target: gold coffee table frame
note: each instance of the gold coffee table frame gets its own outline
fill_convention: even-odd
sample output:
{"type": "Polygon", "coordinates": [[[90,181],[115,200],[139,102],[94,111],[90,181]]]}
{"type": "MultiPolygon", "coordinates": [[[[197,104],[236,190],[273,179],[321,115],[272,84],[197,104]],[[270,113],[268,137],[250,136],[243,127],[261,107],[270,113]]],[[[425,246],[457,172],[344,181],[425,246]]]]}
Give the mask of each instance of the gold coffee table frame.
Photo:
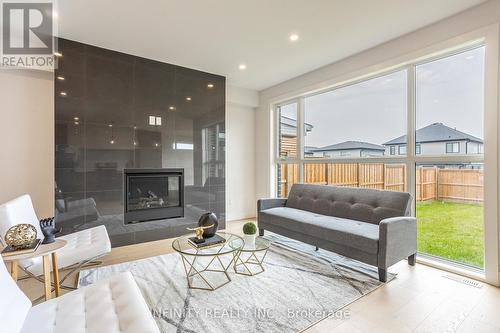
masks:
{"type": "Polygon", "coordinates": [[[263,264],[264,260],[266,256],[271,243],[269,240],[259,237],[257,237],[254,246],[250,246],[246,244],[241,250],[234,254],[234,270],[236,274],[251,276],[259,274],[265,271],[263,264]],[[257,267],[258,271],[254,272],[252,271],[251,266],[257,267]],[[249,254],[246,259],[242,258],[241,254],[249,254]],[[243,267],[243,271],[238,271],[238,267],[243,267]],[[257,253],[261,253],[261,257],[257,256],[257,253]]]}
{"type": "Polygon", "coordinates": [[[182,236],[174,240],[172,244],[173,249],[180,254],[185,272],[189,289],[194,289],[214,291],[230,282],[231,279],[227,271],[232,266],[235,259],[235,253],[237,253],[244,247],[244,242],[242,238],[234,234],[222,232],[216,233],[227,241],[226,242],[205,248],[197,248],[187,241],[189,237],[194,237],[194,234],[182,236]],[[223,274],[225,282],[216,284],[208,279],[207,272],[218,273],[223,274]],[[225,265],[221,259],[222,256],[230,255],[233,254],[233,256],[229,263],[225,265]],[[198,277],[205,283],[202,286],[193,284],[194,277],[198,277]],[[209,263],[200,263],[202,258],[207,259],[209,263]],[[197,269],[197,263],[199,266],[197,269]]]}

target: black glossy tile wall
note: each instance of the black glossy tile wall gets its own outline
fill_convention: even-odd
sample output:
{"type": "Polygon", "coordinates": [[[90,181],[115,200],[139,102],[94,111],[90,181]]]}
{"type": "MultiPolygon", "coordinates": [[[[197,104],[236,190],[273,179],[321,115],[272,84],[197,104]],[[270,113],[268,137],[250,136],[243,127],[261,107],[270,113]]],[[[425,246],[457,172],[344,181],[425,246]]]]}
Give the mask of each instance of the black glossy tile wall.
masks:
{"type": "Polygon", "coordinates": [[[186,227],[196,224],[198,217],[206,211],[213,211],[219,216],[221,229],[225,223],[225,78],[215,75],[125,54],[59,38],[58,50],[62,53],[55,76],[55,136],[56,219],[58,226],[62,226],[64,234],[99,225],[106,225],[113,246],[118,246],[176,236],[184,233],[186,227]],[[123,168],[184,168],[185,180],[185,217],[181,218],[127,225],[123,223],[123,168]],[[150,125],[150,117],[155,119],[156,125],[150,125]]]}

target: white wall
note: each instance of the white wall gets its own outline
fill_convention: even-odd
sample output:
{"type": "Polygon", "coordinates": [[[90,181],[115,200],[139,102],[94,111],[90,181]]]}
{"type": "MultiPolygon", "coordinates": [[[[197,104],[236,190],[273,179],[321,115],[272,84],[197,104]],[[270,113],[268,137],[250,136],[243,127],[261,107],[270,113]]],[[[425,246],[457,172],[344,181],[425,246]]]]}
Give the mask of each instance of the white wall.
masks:
{"type": "Polygon", "coordinates": [[[255,120],[255,109],[258,105],[258,95],[256,91],[249,90],[228,86],[226,98],[226,191],[226,218],[228,221],[241,219],[251,217],[255,217],[256,213],[255,186],[255,139],[256,135],[255,120]]]}
{"type": "Polygon", "coordinates": [[[0,70],[0,141],[2,145],[0,152],[0,204],[25,193],[31,195],[37,215],[41,218],[53,216],[54,198],[54,108],[53,73],[47,72],[24,70],[5,70],[0,70]]]}

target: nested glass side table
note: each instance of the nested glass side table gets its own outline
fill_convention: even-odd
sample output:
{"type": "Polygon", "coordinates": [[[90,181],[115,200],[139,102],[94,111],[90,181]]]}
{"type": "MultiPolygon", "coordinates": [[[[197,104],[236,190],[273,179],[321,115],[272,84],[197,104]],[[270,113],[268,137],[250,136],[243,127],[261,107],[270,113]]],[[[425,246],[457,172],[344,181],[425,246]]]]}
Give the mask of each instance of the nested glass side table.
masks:
{"type": "Polygon", "coordinates": [[[261,237],[257,237],[254,244],[251,245],[245,244],[243,248],[239,251],[233,254],[235,258],[234,259],[234,270],[236,274],[239,274],[251,276],[259,274],[264,272],[263,262],[266,256],[271,243],[270,241],[261,237]]]}
{"type": "Polygon", "coordinates": [[[182,236],[174,240],[172,244],[173,249],[180,254],[185,271],[188,285],[192,289],[200,289],[213,291],[232,281],[227,271],[233,264],[237,253],[244,247],[244,242],[242,238],[234,234],[223,232],[216,233],[225,239],[226,242],[203,248],[197,248],[189,242],[189,238],[194,236],[194,234],[190,234],[182,236]]]}

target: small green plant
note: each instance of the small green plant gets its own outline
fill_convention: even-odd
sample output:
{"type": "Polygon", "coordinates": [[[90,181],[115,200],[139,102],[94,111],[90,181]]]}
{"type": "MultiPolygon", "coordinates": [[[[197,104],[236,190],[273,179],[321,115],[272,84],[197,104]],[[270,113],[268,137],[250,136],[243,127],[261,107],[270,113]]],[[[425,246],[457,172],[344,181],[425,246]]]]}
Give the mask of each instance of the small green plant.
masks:
{"type": "Polygon", "coordinates": [[[243,227],[243,233],[246,235],[251,235],[256,234],[257,230],[257,228],[255,224],[251,222],[247,222],[249,223],[245,223],[243,227]]]}

